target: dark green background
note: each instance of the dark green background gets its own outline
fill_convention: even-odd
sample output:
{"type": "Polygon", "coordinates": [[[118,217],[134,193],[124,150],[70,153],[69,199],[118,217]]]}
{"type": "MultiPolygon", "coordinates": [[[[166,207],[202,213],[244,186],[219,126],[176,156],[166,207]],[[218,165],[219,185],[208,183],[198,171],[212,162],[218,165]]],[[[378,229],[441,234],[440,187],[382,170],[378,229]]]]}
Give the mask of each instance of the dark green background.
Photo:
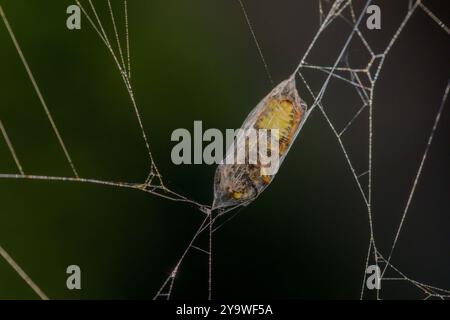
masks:
{"type": "MultiPolygon", "coordinates": [[[[359,298],[369,234],[367,212],[335,137],[319,112],[313,112],[271,186],[259,198],[214,235],[213,294],[214,298],[359,298]]],[[[152,298],[201,222],[202,214],[193,208],[136,191],[76,183],[0,180],[0,242],[52,299],[152,298]],[[65,288],[65,268],[74,263],[82,268],[82,291],[70,291],[65,288]]],[[[129,0],[133,84],[155,160],[170,188],[206,204],[212,202],[213,165],[174,166],[170,160],[170,134],[176,128],[192,129],[194,120],[202,120],[205,128],[238,128],[248,113],[271,88],[237,1],[231,0],[129,0]]],[[[148,172],[146,153],[135,116],[111,56],[84,18],[80,32],[65,29],[66,8],[72,1],[0,0],[82,177],[140,183],[148,172]]],[[[387,59],[374,98],[374,216],[377,245],[387,256],[450,72],[448,35],[418,9],[387,59]]],[[[445,109],[423,175],[392,262],[412,278],[444,288],[450,288],[449,228],[450,224],[449,109],[445,109]]],[[[27,174],[70,176],[70,170],[3,24],[0,28],[0,114],[27,174]]],[[[317,1],[247,1],[246,6],[275,82],[283,81],[295,68],[320,25],[317,1]]],[[[199,252],[192,252],[185,261],[174,286],[174,298],[207,298],[207,259],[199,252]]],[[[341,129],[361,105],[353,88],[333,79],[323,101],[336,127],[341,129]]],[[[363,30],[377,53],[383,50],[406,12],[408,1],[377,1],[382,10],[382,31],[363,30]]],[[[307,62],[319,65],[332,65],[350,30],[339,20],[321,38],[307,62]]],[[[343,138],[358,173],[367,170],[367,110],[343,138]]],[[[0,298],[37,298],[4,261],[0,261],[0,298]]],[[[421,297],[411,284],[386,285],[385,297],[402,298],[421,297]]],[[[0,173],[16,173],[16,169],[4,142],[0,140],[0,173]]],[[[367,62],[367,54],[356,41],[348,53],[355,68],[367,62]]],[[[447,8],[439,1],[425,1],[448,26],[450,20],[447,8]]],[[[321,72],[304,72],[316,94],[325,78],[321,72]]],[[[104,21],[110,27],[105,2],[94,0],[104,21]]],[[[300,95],[311,105],[310,96],[299,86],[300,95]]]]}

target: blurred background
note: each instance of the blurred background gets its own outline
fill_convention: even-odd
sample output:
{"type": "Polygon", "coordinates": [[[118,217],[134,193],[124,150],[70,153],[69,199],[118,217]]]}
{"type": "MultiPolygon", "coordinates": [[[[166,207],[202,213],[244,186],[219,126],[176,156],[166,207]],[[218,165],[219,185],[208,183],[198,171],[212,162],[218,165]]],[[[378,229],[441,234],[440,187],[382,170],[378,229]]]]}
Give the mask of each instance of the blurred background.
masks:
{"type": "MultiPolygon", "coordinates": [[[[340,299],[359,299],[369,239],[368,213],[336,138],[318,109],[309,118],[272,184],[261,196],[213,235],[213,298],[340,299]]],[[[0,243],[52,299],[150,299],[156,293],[197,229],[204,215],[193,207],[135,191],[88,184],[0,179],[0,243]],[[66,267],[75,263],[82,269],[82,291],[66,289],[66,267]]],[[[239,128],[247,113],[272,89],[238,1],[130,0],[129,11],[133,85],[154,158],[169,188],[203,203],[212,203],[214,165],[172,165],[170,135],[175,128],[193,129],[193,120],[203,120],[203,128],[239,128]]],[[[79,32],[66,29],[66,8],[75,1],[0,0],[81,176],[114,181],[143,182],[148,172],[146,152],[132,107],[110,54],[84,18],[79,32]]],[[[376,242],[381,253],[388,255],[450,74],[448,35],[421,10],[417,9],[387,58],[374,92],[373,127],[373,214],[376,242]]],[[[413,279],[442,288],[450,289],[450,166],[450,111],[446,106],[391,263],[413,279]]],[[[72,174],[3,23],[0,28],[0,116],[27,174],[68,176],[72,174]]],[[[245,5],[275,84],[287,78],[298,64],[320,26],[319,1],[276,1],[244,0],[245,5]]],[[[175,282],[173,298],[207,298],[207,256],[195,250],[188,255],[175,282]]],[[[335,126],[342,129],[362,105],[353,86],[333,78],[324,97],[323,104],[335,126]]],[[[381,7],[382,30],[362,30],[376,53],[382,53],[407,12],[409,1],[373,1],[381,7]]],[[[321,36],[306,62],[316,65],[332,66],[351,29],[339,18],[321,36]]],[[[358,174],[368,170],[368,108],[342,137],[358,174]]],[[[0,261],[0,299],[36,299],[35,295],[4,261],[0,261]]],[[[383,298],[425,298],[412,284],[382,282],[383,298]]],[[[347,56],[353,68],[366,66],[369,56],[361,43],[353,42],[347,56]]],[[[0,139],[0,173],[16,173],[16,168],[4,141],[0,139]]],[[[441,1],[423,1],[448,27],[450,20],[448,6],[441,1]]],[[[317,70],[305,70],[305,77],[316,95],[327,75],[317,70]]],[[[93,1],[108,30],[112,31],[105,1],[93,1]]],[[[313,100],[305,88],[299,85],[299,93],[310,106],[313,100]]],[[[122,18],[121,1],[113,0],[117,18],[122,18]]],[[[361,11],[362,1],[354,7],[361,11]]]]}

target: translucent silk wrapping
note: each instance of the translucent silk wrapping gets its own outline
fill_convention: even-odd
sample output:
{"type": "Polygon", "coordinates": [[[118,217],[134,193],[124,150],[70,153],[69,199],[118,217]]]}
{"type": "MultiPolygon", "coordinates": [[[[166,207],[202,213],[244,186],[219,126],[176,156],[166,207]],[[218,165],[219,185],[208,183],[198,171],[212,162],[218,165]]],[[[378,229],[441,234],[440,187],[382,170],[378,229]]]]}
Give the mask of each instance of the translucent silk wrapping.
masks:
{"type": "Polygon", "coordinates": [[[295,78],[293,77],[280,83],[264,98],[258,104],[250,113],[243,123],[235,139],[235,143],[228,147],[224,160],[218,166],[215,173],[214,188],[214,197],[213,208],[217,208],[248,204],[258,196],[269,185],[292,145],[304,122],[307,109],[306,105],[299,96],[295,84],[295,78]],[[269,164],[262,161],[263,155],[270,155],[271,159],[277,157],[276,164],[277,168],[273,168],[275,160],[269,164]],[[264,132],[269,132],[270,139],[260,139],[264,132]],[[253,156],[258,155],[257,162],[253,156]],[[255,143],[255,136],[259,138],[255,143]],[[244,156],[239,158],[239,154],[244,156]]]}

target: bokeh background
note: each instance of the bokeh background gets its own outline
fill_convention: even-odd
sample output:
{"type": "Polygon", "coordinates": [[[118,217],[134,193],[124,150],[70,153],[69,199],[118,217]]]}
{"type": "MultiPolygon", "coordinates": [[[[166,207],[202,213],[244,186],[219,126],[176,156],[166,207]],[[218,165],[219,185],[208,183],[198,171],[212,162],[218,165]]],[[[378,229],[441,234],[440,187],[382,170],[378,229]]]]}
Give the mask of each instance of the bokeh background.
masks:
{"type": "MultiPolygon", "coordinates": [[[[358,299],[369,238],[368,214],[336,139],[319,111],[312,114],[272,184],[261,196],[214,235],[213,294],[215,298],[358,299]]],[[[0,180],[0,242],[52,299],[150,299],[156,293],[200,223],[203,215],[192,207],[135,191],[76,183],[0,180]],[[82,291],[69,291],[65,286],[67,265],[78,264],[82,270],[82,291]]],[[[133,85],[154,156],[167,184],[174,190],[203,203],[211,203],[214,165],[175,166],[170,162],[171,132],[177,128],[193,128],[193,120],[202,120],[205,128],[238,128],[252,107],[272,89],[237,1],[130,0],[129,5],[133,85]]],[[[0,0],[82,177],[140,183],[148,172],[146,153],[135,117],[112,58],[84,18],[81,31],[69,31],[65,25],[67,7],[74,1],[0,0]]],[[[373,211],[376,241],[383,254],[388,254],[450,73],[448,35],[418,9],[386,59],[375,93],[374,108],[373,211]]],[[[450,288],[450,228],[449,109],[445,109],[392,262],[411,278],[439,287],[450,288]]],[[[27,174],[70,176],[71,172],[3,24],[0,29],[0,115],[27,174]]],[[[320,25],[318,1],[248,0],[244,2],[276,84],[288,77],[299,62],[320,25]]],[[[175,284],[173,298],[207,298],[207,258],[196,250],[187,257],[175,284]]],[[[323,101],[335,125],[340,129],[361,106],[354,88],[333,79],[323,101]]],[[[409,1],[375,1],[382,9],[382,30],[364,31],[377,53],[383,50],[406,13],[409,1]]],[[[318,65],[332,65],[350,30],[346,24],[338,21],[322,36],[307,62],[318,65]]],[[[368,151],[367,109],[343,138],[358,172],[367,171],[368,151]]],[[[4,261],[0,261],[0,299],[36,299],[34,294],[4,261]]],[[[385,298],[424,298],[410,283],[383,283],[385,298]]],[[[0,173],[17,172],[4,141],[0,141],[0,173]]],[[[369,56],[357,42],[349,49],[349,62],[362,66],[369,56]]],[[[448,6],[442,1],[424,1],[448,26],[450,22],[448,6]]],[[[324,73],[304,72],[315,93],[321,88],[324,73]]],[[[104,21],[110,27],[105,1],[94,1],[104,21]]],[[[300,94],[311,105],[311,97],[299,87],[300,94]]],[[[121,1],[112,0],[117,9],[121,1]]]]}

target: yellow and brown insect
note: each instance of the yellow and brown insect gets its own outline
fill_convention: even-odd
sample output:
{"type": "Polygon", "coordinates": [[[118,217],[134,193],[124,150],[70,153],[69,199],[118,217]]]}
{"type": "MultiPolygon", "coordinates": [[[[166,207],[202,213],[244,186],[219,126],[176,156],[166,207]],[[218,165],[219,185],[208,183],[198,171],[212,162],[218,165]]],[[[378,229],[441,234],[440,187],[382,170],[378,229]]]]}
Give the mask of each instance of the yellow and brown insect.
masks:
{"type": "MultiPolygon", "coordinates": [[[[302,126],[306,116],[307,107],[299,96],[295,86],[295,79],[291,78],[281,83],[270,92],[251,112],[241,127],[244,138],[250,129],[257,131],[263,129],[268,131],[273,135],[277,145],[267,143],[264,150],[268,155],[277,151],[280,166],[302,126]]],[[[247,162],[243,164],[235,163],[230,164],[222,163],[218,166],[215,175],[213,208],[227,207],[237,205],[244,205],[249,203],[257,197],[270,183],[275,175],[269,173],[261,162],[251,163],[247,162]]],[[[227,156],[235,152],[233,144],[227,151],[227,156]]],[[[248,154],[254,148],[259,148],[254,144],[249,146],[248,154]]]]}

